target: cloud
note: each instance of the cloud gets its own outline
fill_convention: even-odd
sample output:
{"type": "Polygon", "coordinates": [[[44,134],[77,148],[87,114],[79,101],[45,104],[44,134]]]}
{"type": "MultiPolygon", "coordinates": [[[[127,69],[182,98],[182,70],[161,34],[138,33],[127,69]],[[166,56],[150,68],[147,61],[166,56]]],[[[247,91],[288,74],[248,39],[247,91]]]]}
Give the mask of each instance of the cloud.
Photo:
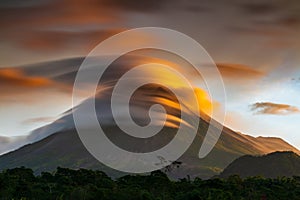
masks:
{"type": "Polygon", "coordinates": [[[299,25],[300,21],[300,19],[299,10],[294,8],[299,6],[299,2],[297,1],[290,1],[290,4],[286,4],[284,0],[278,0],[280,1],[268,2],[269,3],[263,2],[254,2],[248,3],[250,2],[240,4],[240,7],[242,11],[246,14],[254,16],[260,16],[262,17],[254,19],[252,22],[259,24],[282,26],[292,26],[299,25]],[[285,8],[284,10],[281,8],[285,8]]]}
{"type": "Polygon", "coordinates": [[[37,1],[30,1],[27,5],[20,6],[16,0],[14,5],[4,3],[0,4],[0,25],[1,29],[0,36],[6,44],[15,48],[36,53],[64,53],[68,52],[85,53],[89,51],[98,43],[110,36],[124,30],[123,25],[120,24],[122,20],[115,7],[103,4],[102,1],[92,0],[82,1],[84,0],[68,1],[53,1],[45,0],[42,4],[37,1]]]}
{"type": "Polygon", "coordinates": [[[261,78],[265,76],[266,74],[263,72],[252,67],[245,65],[233,63],[216,63],[217,66],[221,74],[224,78],[237,79],[252,79],[250,80],[261,78]]]}
{"type": "Polygon", "coordinates": [[[27,140],[25,136],[9,137],[0,136],[0,155],[1,155],[12,150],[14,150],[21,147],[30,142],[30,141],[27,140]]]}
{"type": "Polygon", "coordinates": [[[51,83],[52,82],[48,79],[40,77],[28,77],[20,70],[16,69],[12,69],[6,68],[8,69],[0,69],[0,81],[1,87],[12,87],[16,86],[21,87],[35,88],[49,86],[51,83]]]}
{"type": "Polygon", "coordinates": [[[300,77],[298,78],[292,78],[291,81],[295,83],[300,83],[300,77]]]}
{"type": "Polygon", "coordinates": [[[121,31],[125,30],[124,19],[123,14],[130,12],[145,12],[156,11],[161,9],[166,0],[157,2],[152,0],[144,2],[137,0],[126,1],[122,0],[75,0],[55,1],[45,0],[41,2],[36,0],[32,0],[25,3],[21,0],[15,0],[14,3],[6,1],[0,3],[0,25],[1,29],[0,36],[7,43],[18,48],[40,53],[41,51],[45,53],[61,51],[64,52],[71,49],[85,53],[90,51],[94,46],[108,37],[113,35],[121,31]]]}
{"type": "Polygon", "coordinates": [[[153,0],[143,1],[137,0],[102,0],[102,5],[106,5],[111,6],[115,8],[119,8],[123,10],[129,10],[141,12],[157,11],[163,8],[164,5],[168,2],[170,1],[166,0],[157,1],[153,0]]]}
{"type": "Polygon", "coordinates": [[[4,17],[0,19],[0,25],[8,25],[8,28],[17,28],[18,25],[22,27],[29,27],[29,28],[41,26],[43,27],[47,27],[55,25],[64,25],[68,26],[73,25],[83,25],[91,23],[104,24],[111,23],[115,21],[121,19],[113,12],[112,8],[108,8],[104,6],[98,1],[94,0],[90,0],[84,1],[85,0],[67,1],[69,0],[61,1],[50,1],[48,0],[41,4],[37,4],[24,6],[17,6],[18,4],[9,7],[5,6],[0,6],[1,14],[4,17]],[[18,22],[19,19],[19,23],[15,24],[13,22],[18,22]]]}
{"type": "Polygon", "coordinates": [[[255,67],[250,66],[236,63],[216,63],[216,64],[224,82],[227,97],[234,99],[243,98],[245,93],[249,94],[251,93],[255,93],[259,88],[257,86],[261,84],[268,75],[267,71],[259,70],[255,67]]]}
{"type": "Polygon", "coordinates": [[[91,30],[79,32],[80,31],[67,31],[59,30],[61,31],[54,30],[33,31],[23,36],[25,38],[19,41],[18,45],[28,50],[33,51],[46,51],[44,52],[59,51],[68,48],[81,46],[82,50],[86,51],[86,52],[90,50],[94,47],[100,42],[106,39],[111,36],[116,34],[122,31],[124,29],[111,29],[107,30],[91,30]]]}
{"type": "Polygon", "coordinates": [[[29,99],[34,99],[34,93],[41,94],[41,92],[49,92],[49,90],[55,90],[66,93],[71,93],[71,87],[65,84],[59,83],[52,80],[48,78],[39,76],[29,76],[24,73],[21,69],[13,68],[2,68],[0,71],[0,86],[1,94],[0,101],[2,102],[11,103],[16,101],[19,102],[25,101],[29,99]]]}
{"type": "Polygon", "coordinates": [[[278,115],[284,115],[295,114],[300,113],[300,111],[297,107],[286,104],[280,104],[269,102],[260,102],[258,103],[253,104],[249,107],[251,107],[251,111],[255,111],[255,114],[261,114],[278,115]]]}
{"type": "Polygon", "coordinates": [[[242,9],[247,13],[255,15],[260,15],[271,13],[279,10],[278,6],[276,4],[266,3],[246,3],[241,5],[242,9]]]}
{"type": "Polygon", "coordinates": [[[36,118],[31,118],[23,121],[22,123],[25,124],[42,123],[51,123],[57,118],[53,117],[38,117],[36,118]]]}

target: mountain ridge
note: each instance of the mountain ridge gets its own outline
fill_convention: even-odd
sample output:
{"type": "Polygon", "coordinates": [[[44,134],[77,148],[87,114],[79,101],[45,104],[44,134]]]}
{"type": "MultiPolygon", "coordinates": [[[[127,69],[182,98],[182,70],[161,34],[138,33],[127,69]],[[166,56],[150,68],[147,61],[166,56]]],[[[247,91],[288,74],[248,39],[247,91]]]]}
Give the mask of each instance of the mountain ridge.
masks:
{"type": "MultiPolygon", "coordinates": [[[[50,135],[40,141],[25,145],[17,150],[10,152],[0,156],[0,169],[12,168],[20,166],[30,167],[37,173],[44,171],[54,171],[58,166],[62,167],[66,167],[74,169],[85,168],[102,170],[113,177],[118,177],[125,174],[107,167],[106,167],[90,155],[81,142],[75,130],[70,129],[68,130],[60,131],[50,135]]],[[[248,145],[255,142],[255,137],[240,134],[235,134],[235,132],[230,129],[225,127],[219,140],[210,154],[204,159],[199,159],[198,156],[199,149],[203,140],[203,136],[200,130],[193,143],[190,147],[178,161],[182,163],[179,168],[175,168],[168,172],[168,175],[173,178],[182,178],[189,174],[192,177],[199,177],[206,179],[218,174],[233,161],[239,157],[247,154],[254,155],[261,155],[276,151],[276,148],[263,152],[253,146],[248,145]]],[[[207,123],[202,120],[199,126],[205,129],[207,128],[207,123]]],[[[291,146],[286,150],[294,149],[299,155],[299,150],[291,146]]],[[[165,133],[175,130],[167,129],[165,133]]]]}
{"type": "MultiPolygon", "coordinates": [[[[115,122],[111,109],[111,98],[114,85],[130,66],[126,66],[126,62],[116,61],[105,71],[104,78],[100,80],[99,85],[104,86],[98,92],[95,99],[89,98],[83,100],[71,110],[64,113],[62,117],[57,120],[53,123],[35,130],[27,139],[32,143],[17,150],[4,155],[0,156],[0,169],[13,168],[20,166],[30,167],[37,173],[44,171],[53,171],[59,166],[69,168],[81,168],[81,167],[101,169],[106,172],[110,172],[112,177],[117,177],[120,173],[106,167],[90,155],[83,145],[76,131],[73,116],[77,112],[84,116],[80,122],[86,127],[94,128],[89,119],[91,114],[87,108],[91,102],[95,103],[96,116],[106,130],[105,133],[108,138],[119,147],[132,152],[150,152],[154,149],[159,149],[171,141],[176,133],[181,122],[190,126],[186,126],[184,130],[188,135],[190,130],[198,127],[196,136],[193,142],[184,154],[177,160],[182,163],[179,168],[175,168],[168,172],[168,176],[176,178],[182,178],[187,176],[194,177],[209,178],[219,173],[234,160],[243,155],[260,155],[280,150],[291,150],[299,153],[299,150],[280,139],[270,139],[258,138],[238,133],[205,116],[201,115],[200,110],[196,110],[189,100],[185,88],[176,88],[179,93],[185,98],[181,107],[176,96],[167,87],[163,87],[157,84],[150,84],[144,85],[134,92],[130,100],[130,110],[131,118],[139,125],[146,125],[150,122],[149,111],[152,105],[159,104],[164,107],[166,113],[156,111],[154,118],[158,124],[154,126],[169,123],[162,130],[153,137],[141,139],[137,139],[126,134],[125,135],[115,122]],[[204,139],[208,135],[217,135],[221,131],[221,135],[213,149],[205,158],[200,159],[198,155],[204,139]],[[185,121],[181,120],[181,113],[189,114],[185,121]],[[168,117],[166,121],[163,121],[162,114],[168,117]]],[[[75,71],[71,65],[66,72],[62,74],[56,65],[57,72],[48,75],[55,79],[58,74],[60,78],[66,74],[68,78],[63,80],[73,84],[75,71]]],[[[119,117],[126,120],[121,122],[127,124],[128,117],[124,117],[123,112],[118,112],[119,117]]],[[[139,77],[132,77],[132,81],[140,81],[139,77]]],[[[46,70],[52,70],[48,63],[46,70]]],[[[35,69],[37,68],[28,68],[27,72],[35,69]]],[[[129,105],[125,102],[121,102],[123,106],[129,105]]],[[[91,66],[90,70],[95,70],[95,66],[91,66]]],[[[73,60],[73,64],[78,62],[78,60],[73,60]]],[[[125,108],[120,106],[120,110],[125,108]]]]}
{"type": "Polygon", "coordinates": [[[255,176],[262,176],[266,178],[288,177],[296,176],[300,176],[300,158],[299,154],[297,154],[291,151],[278,151],[272,153],[258,156],[246,155],[238,158],[228,165],[218,177],[222,178],[226,178],[232,175],[238,175],[243,178],[255,176]]]}

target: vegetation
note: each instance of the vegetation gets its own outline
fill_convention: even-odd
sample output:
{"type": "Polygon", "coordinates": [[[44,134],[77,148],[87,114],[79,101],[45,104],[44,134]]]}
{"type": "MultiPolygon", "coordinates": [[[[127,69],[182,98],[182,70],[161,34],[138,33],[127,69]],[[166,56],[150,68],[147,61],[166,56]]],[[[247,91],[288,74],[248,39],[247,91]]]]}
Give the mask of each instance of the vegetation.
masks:
{"type": "Polygon", "coordinates": [[[239,158],[234,161],[228,166],[227,166],[219,176],[219,177],[224,178],[231,176],[229,175],[239,174],[243,178],[260,175],[261,176],[269,178],[275,178],[279,176],[281,177],[285,176],[286,177],[300,176],[300,157],[297,153],[286,151],[288,152],[275,152],[265,155],[260,156],[256,156],[246,155],[239,158]]]}
{"type": "Polygon", "coordinates": [[[31,199],[73,199],[80,199],[89,200],[87,199],[136,200],[143,199],[148,200],[155,199],[159,200],[176,199],[190,200],[215,199],[250,199],[300,199],[300,177],[287,178],[283,177],[274,179],[267,179],[260,177],[250,177],[242,180],[237,174],[226,179],[217,179],[202,180],[198,178],[191,180],[188,177],[177,181],[171,181],[162,171],[155,171],[148,175],[126,175],[114,181],[104,173],[100,171],[95,171],[83,169],[77,170],[73,170],[65,168],[57,168],[55,173],[44,172],[38,176],[34,176],[33,171],[27,168],[22,167],[18,168],[5,170],[0,173],[0,199],[16,199],[24,200],[31,199]]]}

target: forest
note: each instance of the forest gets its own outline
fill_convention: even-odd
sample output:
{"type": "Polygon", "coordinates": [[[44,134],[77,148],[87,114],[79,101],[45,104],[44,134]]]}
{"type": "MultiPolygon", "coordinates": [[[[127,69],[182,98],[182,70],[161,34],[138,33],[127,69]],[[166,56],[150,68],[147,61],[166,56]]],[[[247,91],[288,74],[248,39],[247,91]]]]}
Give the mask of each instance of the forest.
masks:
{"type": "Polygon", "coordinates": [[[115,179],[110,178],[103,172],[84,169],[75,170],[58,167],[54,173],[43,172],[39,175],[34,175],[33,170],[25,167],[18,168],[3,170],[0,174],[0,200],[28,200],[34,199],[39,200],[43,199],[48,200],[58,200],[62,199],[73,200],[89,200],[93,199],[100,200],[187,200],[233,199],[246,200],[260,199],[264,200],[271,199],[287,199],[291,200],[296,199],[300,200],[300,176],[295,176],[291,178],[283,177],[279,177],[275,179],[271,179],[260,177],[250,177],[243,179],[236,175],[231,176],[225,179],[215,178],[207,180],[203,180],[196,178],[192,180],[188,177],[178,180],[170,180],[164,172],[156,171],[146,175],[128,175],[115,179]]]}

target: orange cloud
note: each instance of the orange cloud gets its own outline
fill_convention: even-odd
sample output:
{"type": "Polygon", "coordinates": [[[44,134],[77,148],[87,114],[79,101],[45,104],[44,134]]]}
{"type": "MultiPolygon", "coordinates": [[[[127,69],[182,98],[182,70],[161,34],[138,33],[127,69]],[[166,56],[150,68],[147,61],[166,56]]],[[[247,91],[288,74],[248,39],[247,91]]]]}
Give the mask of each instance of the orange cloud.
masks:
{"type": "Polygon", "coordinates": [[[257,111],[254,113],[259,114],[263,114],[280,115],[284,115],[300,113],[300,111],[297,107],[286,104],[279,104],[268,102],[259,102],[261,103],[256,103],[250,106],[252,111],[257,111]]]}
{"type": "Polygon", "coordinates": [[[218,107],[218,103],[212,101],[209,96],[205,90],[199,88],[195,88],[194,91],[197,98],[198,104],[200,105],[198,105],[200,112],[203,112],[208,115],[211,116],[213,109],[216,109],[218,107]]]}
{"type": "Polygon", "coordinates": [[[0,69],[0,82],[1,86],[0,87],[10,87],[14,86],[23,87],[33,87],[31,88],[39,87],[43,87],[48,86],[53,83],[52,82],[51,80],[41,77],[27,77],[21,70],[15,69],[11,69],[5,68],[7,69],[0,69]]]}
{"type": "MultiPolygon", "coordinates": [[[[32,93],[37,92],[41,92],[41,90],[45,91],[45,89],[53,89],[65,92],[71,92],[71,87],[61,83],[58,83],[50,79],[44,77],[34,76],[27,76],[22,70],[14,68],[15,69],[6,68],[4,69],[0,69],[0,86],[1,94],[0,101],[8,102],[12,99],[22,96],[26,96],[26,98],[30,98],[32,93]]],[[[18,102],[22,102],[22,98],[18,100],[18,102]]]]}
{"type": "Polygon", "coordinates": [[[245,66],[247,65],[228,63],[218,63],[216,64],[222,76],[226,78],[231,78],[246,79],[244,78],[251,79],[255,79],[264,77],[266,75],[264,72],[254,69],[252,68],[254,67],[245,66]]]}

